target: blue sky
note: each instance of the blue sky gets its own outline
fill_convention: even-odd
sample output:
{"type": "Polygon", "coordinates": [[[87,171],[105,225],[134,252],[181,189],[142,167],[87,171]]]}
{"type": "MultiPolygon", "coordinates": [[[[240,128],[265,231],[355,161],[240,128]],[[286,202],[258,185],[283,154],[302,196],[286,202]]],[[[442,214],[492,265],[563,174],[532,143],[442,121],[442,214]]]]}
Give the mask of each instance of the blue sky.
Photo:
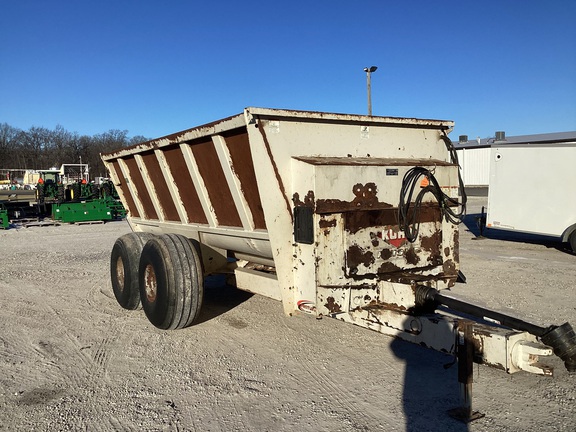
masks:
{"type": "Polygon", "coordinates": [[[365,66],[379,66],[372,76],[373,115],[455,120],[456,126],[451,138],[455,141],[460,134],[485,138],[503,129],[508,136],[576,130],[576,1],[570,0],[399,1],[373,0],[362,1],[320,0],[263,1],[105,0],[0,0],[0,122],[19,128],[63,126],[68,131],[91,135],[114,129],[128,130],[128,136],[143,135],[151,139],[239,113],[244,107],[253,106],[366,114],[367,106],[365,66]]]}

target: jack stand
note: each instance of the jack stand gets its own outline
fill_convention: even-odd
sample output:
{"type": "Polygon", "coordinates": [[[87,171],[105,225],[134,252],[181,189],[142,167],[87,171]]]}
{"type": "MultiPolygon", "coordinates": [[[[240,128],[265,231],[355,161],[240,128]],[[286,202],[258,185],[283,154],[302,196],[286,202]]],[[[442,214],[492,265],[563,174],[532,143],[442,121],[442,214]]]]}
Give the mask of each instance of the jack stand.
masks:
{"type": "Polygon", "coordinates": [[[486,221],[485,207],[483,205],[481,214],[482,215],[475,218],[477,227],[479,228],[479,235],[475,237],[473,237],[473,240],[481,240],[487,238],[483,236],[483,232],[485,227],[486,221]]]}
{"type": "Polygon", "coordinates": [[[460,388],[461,406],[448,411],[448,414],[455,419],[466,424],[486,416],[478,411],[472,411],[472,393],[473,371],[473,358],[474,350],[472,336],[472,323],[461,324],[463,331],[458,330],[457,360],[458,362],[458,379],[460,388]]]}

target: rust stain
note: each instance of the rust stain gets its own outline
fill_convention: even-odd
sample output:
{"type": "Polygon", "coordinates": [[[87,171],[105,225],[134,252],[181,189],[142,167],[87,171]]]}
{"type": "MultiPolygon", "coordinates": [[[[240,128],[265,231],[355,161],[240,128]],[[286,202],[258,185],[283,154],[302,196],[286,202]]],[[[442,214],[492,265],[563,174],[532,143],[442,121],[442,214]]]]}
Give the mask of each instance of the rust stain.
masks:
{"type": "Polygon", "coordinates": [[[337,223],[335,219],[331,220],[327,220],[323,218],[319,220],[319,227],[322,229],[327,229],[332,227],[336,227],[337,223]]]}
{"type": "Polygon", "coordinates": [[[453,254],[454,260],[457,264],[459,261],[459,230],[455,230],[454,232],[453,241],[454,246],[453,247],[453,254]]]}
{"type": "Polygon", "coordinates": [[[379,274],[396,272],[403,271],[401,270],[403,269],[391,262],[385,262],[379,267],[378,272],[379,274]]]}
{"type": "Polygon", "coordinates": [[[395,303],[391,303],[379,302],[373,299],[369,304],[362,307],[359,309],[372,311],[379,310],[387,310],[405,312],[408,310],[405,306],[399,305],[395,303]]]}
{"type": "Polygon", "coordinates": [[[441,256],[438,252],[437,254],[431,254],[428,259],[428,263],[429,262],[431,266],[435,267],[443,264],[443,261],[441,256]]]}
{"type": "Polygon", "coordinates": [[[380,255],[381,259],[386,260],[390,259],[391,258],[393,254],[391,249],[388,249],[386,248],[381,250],[380,255]]]}
{"type": "Polygon", "coordinates": [[[422,237],[421,241],[421,245],[422,249],[432,253],[438,253],[441,245],[442,238],[440,230],[435,230],[431,236],[427,237],[422,237]]]}
{"type": "Polygon", "coordinates": [[[353,234],[354,234],[362,229],[379,226],[393,226],[397,225],[397,209],[392,207],[390,204],[382,203],[389,207],[387,209],[375,210],[365,210],[349,212],[345,213],[345,230],[353,234]]]}
{"type": "Polygon", "coordinates": [[[450,275],[454,275],[457,273],[456,270],[456,264],[451,260],[446,260],[443,264],[443,268],[444,274],[448,276],[450,275]]]}
{"type": "Polygon", "coordinates": [[[332,313],[337,313],[342,312],[340,305],[338,305],[333,297],[329,297],[327,298],[327,302],[324,306],[332,313]]]}
{"type": "Polygon", "coordinates": [[[357,207],[372,207],[378,204],[377,191],[377,187],[375,183],[371,182],[364,185],[360,183],[354,185],[353,190],[355,197],[352,203],[357,207]]]}
{"type": "Polygon", "coordinates": [[[445,247],[444,252],[444,253],[447,258],[450,254],[450,249],[449,247],[445,247]]]}
{"type": "MultiPolygon", "coordinates": [[[[316,209],[317,213],[330,213],[345,212],[345,230],[353,234],[362,229],[378,226],[387,226],[396,227],[396,231],[399,231],[398,222],[398,209],[390,204],[386,203],[379,203],[371,209],[359,208],[354,208],[352,203],[339,202],[340,207],[333,203],[328,206],[326,200],[318,200],[316,204],[316,209]],[[325,212],[330,206],[333,211],[325,212]]],[[[438,222],[441,217],[439,207],[424,206],[423,203],[419,219],[421,223],[438,222]]]]}
{"type": "Polygon", "coordinates": [[[297,192],[293,194],[293,196],[292,200],[294,204],[295,207],[307,207],[314,208],[315,206],[315,198],[314,193],[311,189],[305,196],[303,201],[300,200],[300,196],[297,192]]]}
{"type": "Polygon", "coordinates": [[[365,157],[353,157],[350,153],[345,157],[319,157],[315,156],[307,157],[295,157],[295,159],[314,165],[355,166],[412,166],[416,165],[421,166],[427,166],[431,167],[438,166],[453,166],[453,163],[435,159],[413,158],[387,158],[371,157],[368,155],[365,157]]]}
{"type": "Polygon", "coordinates": [[[410,247],[405,253],[405,258],[407,263],[412,265],[416,265],[419,263],[420,259],[419,255],[418,255],[413,247],[410,247]]]}
{"type": "Polygon", "coordinates": [[[351,245],[348,249],[346,255],[346,259],[348,267],[352,270],[355,269],[362,264],[367,267],[368,267],[376,261],[371,251],[366,251],[360,247],[356,245],[351,245]]]}
{"type": "Polygon", "coordinates": [[[337,199],[324,199],[316,201],[316,209],[317,213],[334,213],[349,212],[361,210],[376,210],[394,207],[391,204],[378,201],[377,192],[377,187],[375,183],[370,182],[365,184],[358,183],[353,186],[352,191],[354,197],[352,201],[345,201],[337,199]]]}

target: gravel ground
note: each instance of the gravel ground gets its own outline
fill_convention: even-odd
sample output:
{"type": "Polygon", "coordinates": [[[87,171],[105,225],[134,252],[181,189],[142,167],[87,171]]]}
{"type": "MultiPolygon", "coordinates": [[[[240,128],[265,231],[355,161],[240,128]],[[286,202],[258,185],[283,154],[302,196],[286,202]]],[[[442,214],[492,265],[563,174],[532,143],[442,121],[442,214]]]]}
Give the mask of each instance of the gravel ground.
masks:
{"type": "MultiPolygon", "coordinates": [[[[183,330],[167,332],[152,327],[140,311],[127,312],[116,305],[109,278],[109,255],[116,238],[130,231],[126,221],[97,225],[64,225],[56,227],[15,228],[0,232],[0,430],[15,431],[85,430],[90,431],[555,431],[576,431],[576,376],[567,374],[559,358],[546,359],[555,369],[555,377],[536,376],[523,372],[511,375],[481,365],[474,368],[474,407],[486,416],[467,426],[450,419],[445,410],[459,405],[456,367],[444,368],[453,358],[332,319],[317,320],[307,315],[283,316],[281,303],[230,288],[208,288],[200,324],[183,330]]],[[[539,239],[490,234],[488,239],[476,241],[473,215],[461,229],[461,268],[469,281],[453,289],[454,294],[478,304],[498,309],[541,325],[569,321],[576,326],[576,257],[557,244],[539,239]]],[[[485,198],[471,197],[471,212],[478,212],[485,198]]]]}

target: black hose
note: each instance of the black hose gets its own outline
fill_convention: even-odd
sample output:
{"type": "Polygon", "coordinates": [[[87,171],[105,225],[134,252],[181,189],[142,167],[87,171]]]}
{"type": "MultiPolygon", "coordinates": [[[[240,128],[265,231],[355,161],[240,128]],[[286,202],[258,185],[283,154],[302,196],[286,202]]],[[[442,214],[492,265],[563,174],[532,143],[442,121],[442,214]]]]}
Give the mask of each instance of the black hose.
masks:
{"type": "Polygon", "coordinates": [[[571,325],[567,322],[559,326],[541,327],[531,323],[494,311],[490,310],[474,305],[440,294],[439,291],[433,288],[424,286],[417,286],[415,294],[417,308],[432,308],[436,309],[439,305],[443,305],[455,311],[458,311],[479,318],[487,318],[498,321],[502,326],[521,331],[525,331],[539,338],[546,345],[552,348],[555,354],[563,360],[566,368],[570,372],[576,372],[576,334],[571,325]]]}
{"type": "Polygon", "coordinates": [[[418,286],[417,291],[419,294],[416,301],[422,305],[427,304],[435,308],[439,305],[443,305],[453,310],[457,311],[479,318],[486,318],[497,321],[503,326],[522,331],[525,331],[538,337],[543,335],[550,330],[549,328],[541,327],[531,323],[491,310],[440,294],[436,289],[430,287],[418,286]]]}

